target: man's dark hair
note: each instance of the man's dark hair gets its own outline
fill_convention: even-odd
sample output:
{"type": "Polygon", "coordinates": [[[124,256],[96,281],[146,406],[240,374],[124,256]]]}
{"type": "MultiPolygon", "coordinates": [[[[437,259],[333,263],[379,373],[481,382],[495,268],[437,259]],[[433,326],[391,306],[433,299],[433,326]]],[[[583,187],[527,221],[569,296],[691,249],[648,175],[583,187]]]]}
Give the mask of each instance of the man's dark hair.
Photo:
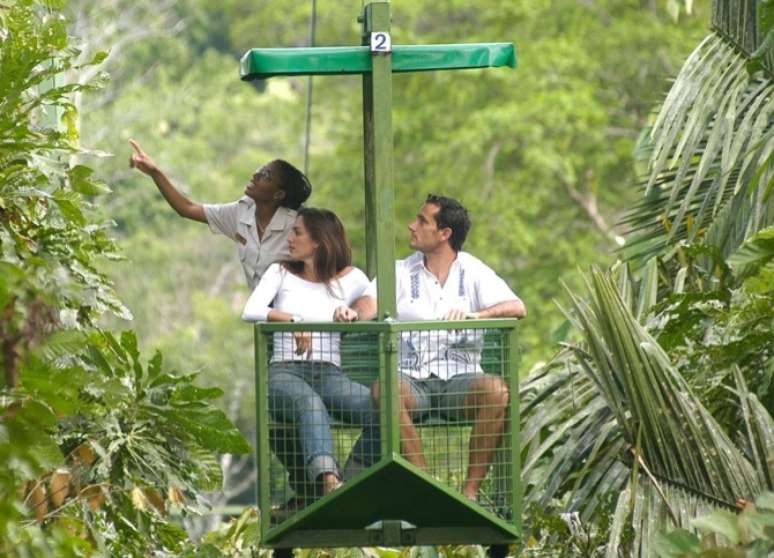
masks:
{"type": "Polygon", "coordinates": [[[456,252],[460,251],[464,243],[471,226],[471,221],[467,210],[457,200],[447,197],[429,194],[425,202],[439,206],[439,211],[435,216],[436,222],[439,229],[450,228],[452,232],[449,242],[452,249],[456,252]]]}
{"type": "Polygon", "coordinates": [[[312,188],[310,183],[306,176],[300,170],[290,163],[280,159],[274,161],[280,174],[280,187],[285,193],[285,197],[281,204],[283,206],[292,209],[297,209],[307,200],[311,193],[312,188]]]}

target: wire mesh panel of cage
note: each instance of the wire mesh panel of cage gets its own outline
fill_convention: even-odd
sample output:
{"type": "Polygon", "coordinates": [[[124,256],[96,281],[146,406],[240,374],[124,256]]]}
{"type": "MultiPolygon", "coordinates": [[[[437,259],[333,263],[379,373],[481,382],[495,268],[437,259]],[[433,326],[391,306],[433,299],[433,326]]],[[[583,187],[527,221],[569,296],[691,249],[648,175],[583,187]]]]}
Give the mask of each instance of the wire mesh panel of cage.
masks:
{"type": "Polygon", "coordinates": [[[464,329],[407,330],[399,332],[398,370],[401,386],[401,453],[411,463],[419,467],[450,488],[464,494],[503,518],[511,517],[512,488],[508,474],[512,464],[510,439],[506,434],[509,430],[509,376],[512,365],[506,330],[468,327],[464,329]]]}
{"type": "MultiPolygon", "coordinates": [[[[519,500],[518,421],[517,383],[518,357],[513,319],[469,322],[379,322],[348,324],[257,324],[256,329],[256,366],[258,427],[259,505],[262,511],[263,540],[270,545],[273,535],[304,524],[332,526],[340,533],[366,529],[384,519],[405,519],[418,529],[432,516],[433,529],[423,543],[458,542],[460,534],[444,536],[444,520],[436,520],[432,494],[441,493],[510,530],[518,529],[519,500]],[[383,466],[396,464],[431,487],[425,502],[411,502],[417,491],[383,466]],[[338,499],[344,502],[349,491],[352,504],[324,522],[315,523],[326,503],[338,499]],[[371,474],[399,486],[381,486],[375,490],[362,489],[371,474]],[[392,511],[388,511],[381,499],[390,498],[392,511]],[[427,506],[426,515],[417,514],[417,506],[427,506]]],[[[362,544],[362,539],[322,539],[314,528],[317,538],[293,538],[294,546],[321,544],[362,544]]]]}
{"type": "Polygon", "coordinates": [[[339,487],[344,477],[344,465],[352,455],[353,447],[363,431],[374,430],[373,441],[369,446],[359,445],[356,462],[360,464],[373,464],[380,460],[380,448],[378,436],[379,416],[372,402],[370,388],[378,377],[378,334],[351,332],[342,337],[341,332],[319,331],[299,332],[273,332],[267,340],[268,364],[265,391],[271,424],[269,432],[272,457],[269,471],[272,523],[280,522],[339,487]]]}

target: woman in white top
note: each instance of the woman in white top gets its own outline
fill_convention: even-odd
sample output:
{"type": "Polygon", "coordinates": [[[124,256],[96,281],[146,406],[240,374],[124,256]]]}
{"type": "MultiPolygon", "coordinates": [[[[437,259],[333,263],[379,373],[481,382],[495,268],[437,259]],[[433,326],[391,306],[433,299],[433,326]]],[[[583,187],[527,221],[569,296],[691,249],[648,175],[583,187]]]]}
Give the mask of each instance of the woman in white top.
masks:
{"type": "MultiPolygon", "coordinates": [[[[369,388],[348,378],[340,369],[340,334],[325,332],[274,333],[272,354],[269,369],[269,408],[277,420],[292,422],[298,426],[300,443],[307,475],[312,482],[320,482],[326,494],[341,484],[340,471],[334,455],[330,423],[331,415],[348,423],[370,426],[379,421],[371,405],[369,388]]],[[[270,266],[249,298],[242,316],[245,321],[326,322],[341,319],[353,302],[362,295],[369,283],[364,273],[351,265],[351,251],[343,225],[334,213],[325,209],[301,208],[288,238],[290,260],[270,266]]]]}

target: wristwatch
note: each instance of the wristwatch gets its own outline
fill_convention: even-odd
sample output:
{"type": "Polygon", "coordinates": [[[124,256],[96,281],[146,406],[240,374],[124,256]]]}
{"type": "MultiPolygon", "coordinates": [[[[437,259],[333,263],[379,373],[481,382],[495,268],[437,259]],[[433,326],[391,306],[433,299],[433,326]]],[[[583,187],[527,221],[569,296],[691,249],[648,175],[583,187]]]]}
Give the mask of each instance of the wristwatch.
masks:
{"type": "Polygon", "coordinates": [[[303,322],[303,320],[301,316],[295,314],[291,316],[291,322],[296,323],[303,322]]]}

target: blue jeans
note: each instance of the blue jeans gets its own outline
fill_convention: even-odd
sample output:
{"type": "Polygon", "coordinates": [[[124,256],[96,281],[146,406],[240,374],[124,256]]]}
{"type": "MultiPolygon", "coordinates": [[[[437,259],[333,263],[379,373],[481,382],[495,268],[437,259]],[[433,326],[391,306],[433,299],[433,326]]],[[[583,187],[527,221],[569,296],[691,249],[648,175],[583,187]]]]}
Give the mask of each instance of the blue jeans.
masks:
{"type": "Polygon", "coordinates": [[[269,408],[275,419],[297,425],[302,454],[308,478],[313,482],[322,474],[331,473],[341,476],[335,457],[330,423],[332,418],[370,430],[378,423],[378,416],[373,409],[369,388],[352,380],[340,371],[339,367],[329,362],[317,361],[282,361],[271,363],[269,369],[269,408]]]}

